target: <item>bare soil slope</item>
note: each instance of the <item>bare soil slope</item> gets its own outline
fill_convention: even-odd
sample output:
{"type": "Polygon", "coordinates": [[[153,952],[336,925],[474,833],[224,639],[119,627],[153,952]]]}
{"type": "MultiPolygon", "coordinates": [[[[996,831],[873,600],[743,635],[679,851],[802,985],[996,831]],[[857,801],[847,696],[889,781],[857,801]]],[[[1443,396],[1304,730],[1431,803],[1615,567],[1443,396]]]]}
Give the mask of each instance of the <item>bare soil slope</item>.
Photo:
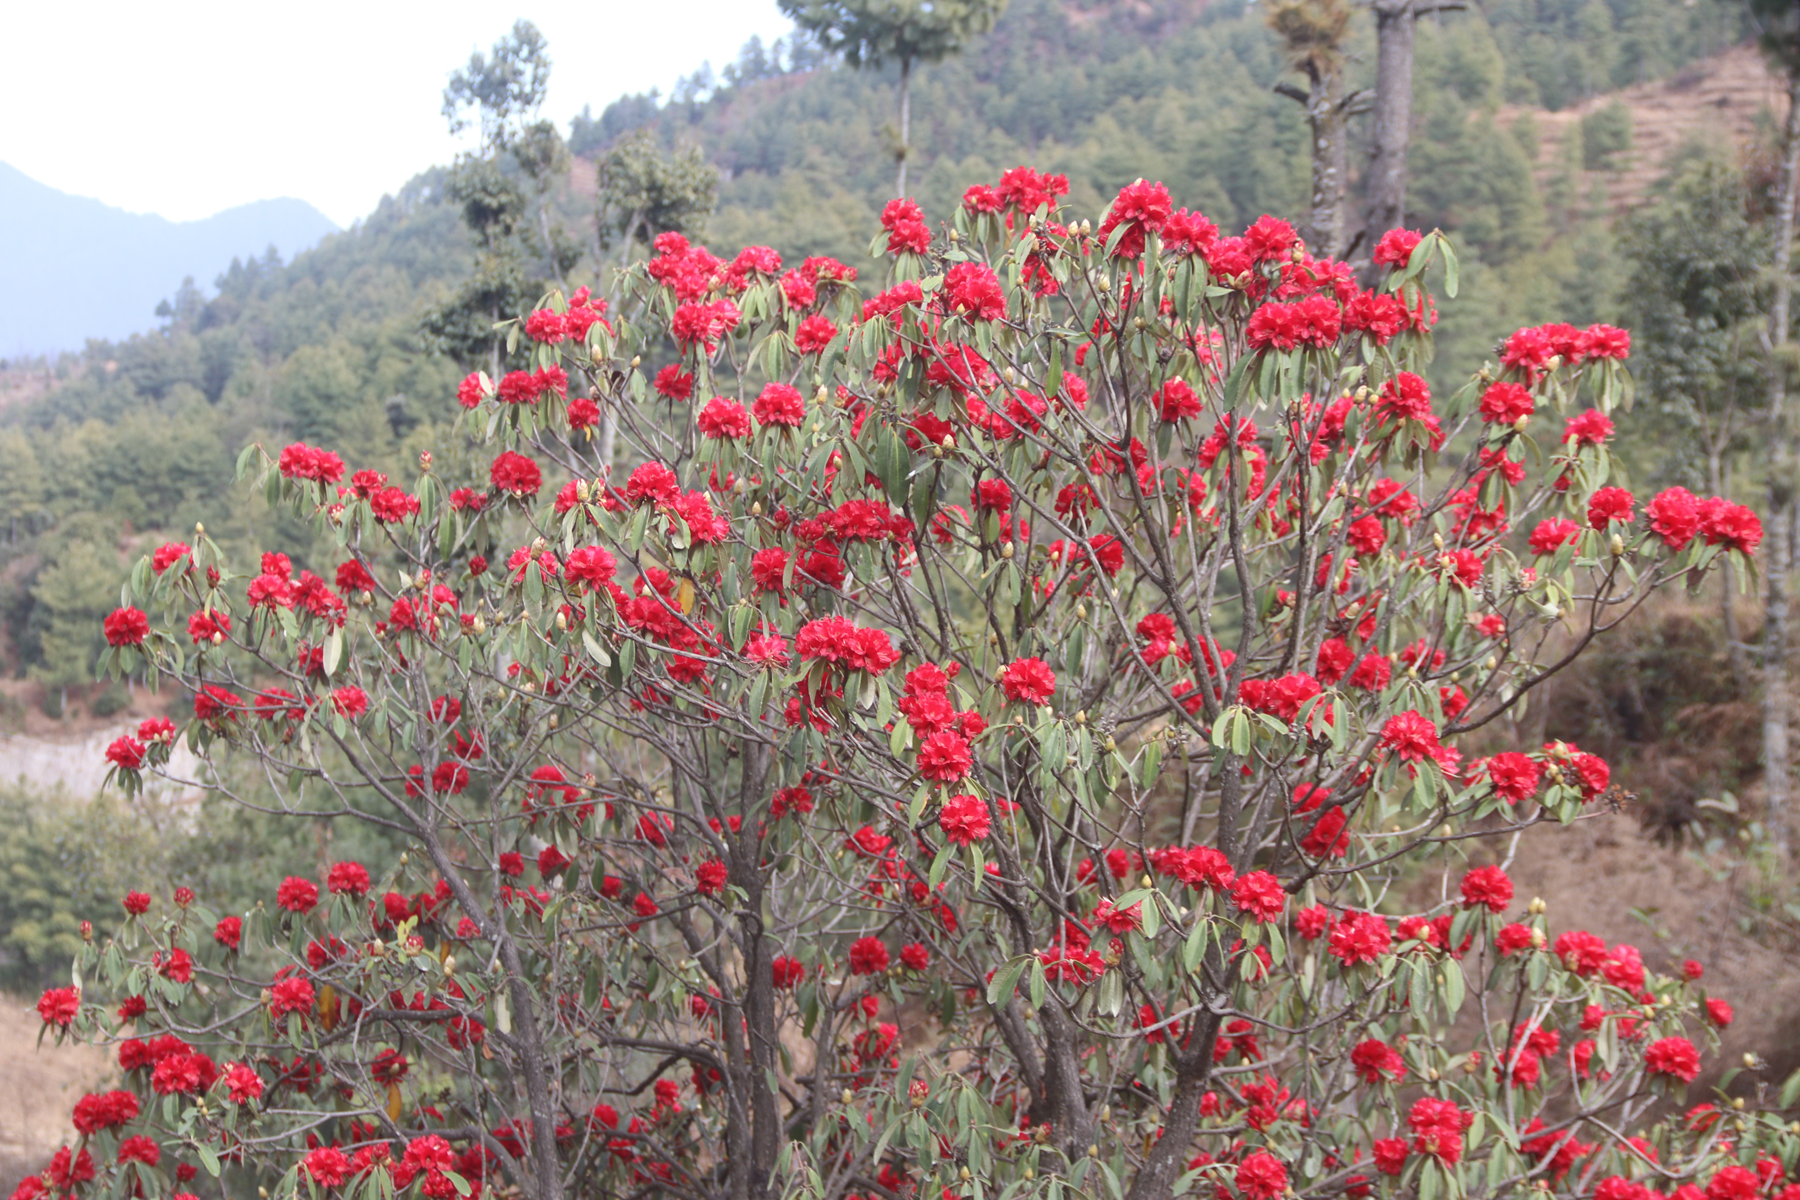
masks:
{"type": "Polygon", "coordinates": [[[1759,119],[1766,115],[1778,122],[1786,116],[1786,91],[1753,45],[1746,44],[1690,64],[1671,78],[1596,96],[1580,105],[1557,111],[1506,106],[1496,116],[1505,127],[1529,112],[1540,139],[1537,164],[1540,175],[1547,178],[1563,164],[1566,140],[1578,130],[1582,118],[1621,100],[1632,116],[1632,143],[1619,168],[1605,174],[1610,209],[1617,214],[1640,201],[1663,172],[1671,153],[1690,139],[1722,140],[1743,148],[1754,141],[1759,119]]]}
{"type": "Polygon", "coordinates": [[[103,1083],[112,1071],[111,1059],[101,1050],[75,1045],[57,1046],[48,1038],[40,1048],[37,1043],[41,1023],[29,999],[0,994],[0,1124],[0,1190],[9,1194],[23,1177],[42,1168],[57,1148],[74,1138],[69,1114],[79,1096],[103,1083]]]}

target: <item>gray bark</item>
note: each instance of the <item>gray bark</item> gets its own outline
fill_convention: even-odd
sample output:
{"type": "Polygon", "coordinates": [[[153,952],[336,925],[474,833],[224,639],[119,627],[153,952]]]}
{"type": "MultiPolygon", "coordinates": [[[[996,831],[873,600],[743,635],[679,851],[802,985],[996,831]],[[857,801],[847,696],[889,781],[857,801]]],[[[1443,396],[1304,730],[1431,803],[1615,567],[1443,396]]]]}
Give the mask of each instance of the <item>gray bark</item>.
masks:
{"type": "Polygon", "coordinates": [[[1373,106],[1372,155],[1367,184],[1368,207],[1367,230],[1371,241],[1388,230],[1404,224],[1408,151],[1410,132],[1416,10],[1415,0],[1376,0],[1373,8],[1377,23],[1377,71],[1373,106]]]}
{"type": "Polygon", "coordinates": [[[903,58],[901,62],[901,72],[899,94],[899,144],[896,157],[898,162],[896,197],[904,198],[906,194],[907,170],[910,142],[910,78],[912,66],[911,58],[903,58]]]}
{"type": "Polygon", "coordinates": [[[1788,670],[1790,541],[1793,518],[1793,458],[1786,410],[1785,355],[1790,323],[1792,238],[1795,216],[1796,173],[1800,166],[1800,72],[1789,73],[1789,106],[1783,133],[1781,174],[1778,184],[1772,266],[1773,287],[1768,334],[1768,482],[1767,579],[1762,666],[1764,674],[1763,739],[1767,818],[1770,837],[1778,855],[1784,860],[1789,850],[1788,809],[1791,797],[1791,761],[1788,723],[1792,700],[1788,670]]]}

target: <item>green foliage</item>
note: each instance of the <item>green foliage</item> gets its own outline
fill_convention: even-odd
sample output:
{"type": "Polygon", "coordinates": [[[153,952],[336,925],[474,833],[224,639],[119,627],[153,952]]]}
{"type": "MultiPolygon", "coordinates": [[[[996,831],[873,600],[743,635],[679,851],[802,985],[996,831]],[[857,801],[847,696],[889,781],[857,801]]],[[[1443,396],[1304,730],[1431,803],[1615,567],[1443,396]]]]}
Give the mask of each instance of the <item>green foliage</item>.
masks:
{"type": "Polygon", "coordinates": [[[600,247],[604,250],[618,244],[627,255],[634,244],[648,245],[657,233],[670,230],[697,239],[704,236],[706,221],[716,205],[720,174],[696,145],[665,155],[645,131],[637,131],[620,139],[600,156],[596,167],[597,183],[596,217],[600,247]]]}
{"type": "Polygon", "coordinates": [[[1644,418],[1635,432],[1644,462],[1655,464],[1661,477],[1695,486],[1716,487],[1732,452],[1750,449],[1746,435],[1761,399],[1764,376],[1758,338],[1767,285],[1761,270],[1768,257],[1767,231],[1747,218],[1750,196],[1737,165],[1705,152],[1688,160],[1664,194],[1624,224],[1621,249],[1629,270],[1626,307],[1642,381],[1644,418]]]}
{"type": "Polygon", "coordinates": [[[12,989],[33,988],[68,979],[68,964],[81,948],[81,923],[84,919],[106,928],[118,913],[119,898],[130,888],[150,885],[162,879],[161,857],[167,834],[134,805],[115,794],[75,806],[63,792],[41,797],[14,786],[0,787],[0,818],[8,833],[0,842],[0,982],[12,989]]]}
{"type": "Polygon", "coordinates": [[[1629,108],[1621,101],[1616,99],[1605,106],[1582,117],[1580,125],[1583,165],[1586,170],[1612,170],[1622,166],[1621,158],[1632,146],[1632,118],[1629,108]]]}
{"type": "Polygon", "coordinates": [[[827,51],[840,54],[851,68],[878,68],[891,61],[906,64],[938,62],[958,52],[974,35],[990,31],[1007,0],[779,0],[780,9],[799,27],[814,36],[827,51]]]}
{"type": "Polygon", "coordinates": [[[531,22],[521,19],[516,22],[508,35],[496,41],[490,57],[474,52],[466,68],[454,74],[443,95],[443,113],[454,134],[467,126],[469,109],[476,110],[484,148],[490,152],[505,146],[516,133],[513,125],[534,114],[543,102],[551,67],[545,39],[531,22]]]}

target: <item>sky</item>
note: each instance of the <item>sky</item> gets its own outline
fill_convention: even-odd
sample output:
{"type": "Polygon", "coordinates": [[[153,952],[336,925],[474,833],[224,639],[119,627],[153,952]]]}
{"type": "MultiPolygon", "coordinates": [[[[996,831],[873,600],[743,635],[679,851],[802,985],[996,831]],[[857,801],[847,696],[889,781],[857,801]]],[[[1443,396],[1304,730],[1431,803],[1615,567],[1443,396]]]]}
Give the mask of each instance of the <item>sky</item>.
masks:
{"type": "Polygon", "coordinates": [[[304,5],[175,0],[156,5],[100,0],[85,5],[0,4],[0,44],[44,51],[11,54],[0,79],[0,160],[53,188],[135,212],[191,221],[255,199],[297,196],[346,227],[421,169],[450,161],[470,136],[452,139],[440,109],[444,84],[475,50],[487,51],[521,17],[533,21],[546,38],[553,67],[544,113],[567,134],[568,120],[587,103],[596,114],[621,94],[669,88],[708,60],[718,72],[753,34],[771,42],[791,28],[773,0],[570,0],[513,9],[465,0],[312,0],[304,5]]]}

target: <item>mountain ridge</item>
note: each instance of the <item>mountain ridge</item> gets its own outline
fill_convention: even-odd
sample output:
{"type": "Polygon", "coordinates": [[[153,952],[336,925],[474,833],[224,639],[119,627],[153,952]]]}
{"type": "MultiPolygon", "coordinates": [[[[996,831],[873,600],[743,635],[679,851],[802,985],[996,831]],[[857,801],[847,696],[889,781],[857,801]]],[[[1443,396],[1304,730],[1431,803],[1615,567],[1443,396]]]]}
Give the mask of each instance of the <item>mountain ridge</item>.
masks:
{"type": "Polygon", "coordinates": [[[177,222],[152,214],[134,214],[94,199],[61,192],[0,161],[0,212],[15,240],[0,259],[0,356],[17,357],[77,349],[90,338],[121,339],[156,326],[156,303],[174,294],[185,276],[208,283],[235,258],[261,257],[270,246],[288,258],[338,231],[337,225],[307,202],[289,197],[255,201],[195,221],[177,222]]]}

